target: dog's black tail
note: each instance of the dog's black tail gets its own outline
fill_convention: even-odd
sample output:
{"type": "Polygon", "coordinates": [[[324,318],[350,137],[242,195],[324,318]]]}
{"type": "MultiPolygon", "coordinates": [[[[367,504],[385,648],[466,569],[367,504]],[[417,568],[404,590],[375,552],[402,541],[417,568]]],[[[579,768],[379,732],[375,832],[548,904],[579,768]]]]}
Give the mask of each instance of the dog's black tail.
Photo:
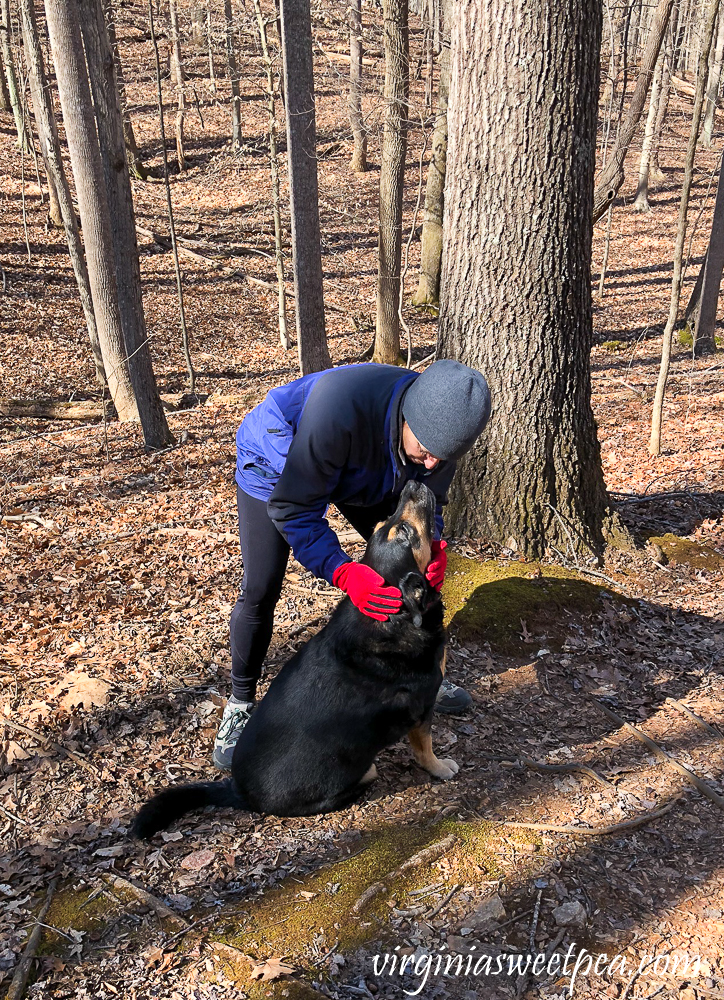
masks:
{"type": "Polygon", "coordinates": [[[189,812],[200,809],[208,805],[245,809],[249,807],[239,794],[232,780],[228,778],[220,781],[195,783],[169,787],[156,795],[143,805],[136,816],[130,830],[131,836],[143,839],[150,839],[155,833],[166,828],[173,822],[189,812]]]}

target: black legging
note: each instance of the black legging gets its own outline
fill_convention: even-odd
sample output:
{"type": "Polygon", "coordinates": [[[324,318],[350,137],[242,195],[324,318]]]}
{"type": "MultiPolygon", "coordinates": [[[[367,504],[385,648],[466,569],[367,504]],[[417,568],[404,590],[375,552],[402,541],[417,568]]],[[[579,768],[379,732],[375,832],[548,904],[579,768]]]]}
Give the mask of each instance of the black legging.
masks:
{"type": "MultiPolygon", "coordinates": [[[[232,694],[237,699],[250,702],[254,699],[264,659],[272,637],[274,611],[280,595],[290,550],[289,546],[268,515],[266,502],[252,497],[237,486],[238,525],[244,573],[238,599],[232,611],[230,622],[230,639],[232,663],[232,694]]],[[[344,504],[335,504],[340,512],[365,539],[369,538],[376,524],[390,514],[394,502],[386,501],[371,507],[357,507],[344,504]]]]}

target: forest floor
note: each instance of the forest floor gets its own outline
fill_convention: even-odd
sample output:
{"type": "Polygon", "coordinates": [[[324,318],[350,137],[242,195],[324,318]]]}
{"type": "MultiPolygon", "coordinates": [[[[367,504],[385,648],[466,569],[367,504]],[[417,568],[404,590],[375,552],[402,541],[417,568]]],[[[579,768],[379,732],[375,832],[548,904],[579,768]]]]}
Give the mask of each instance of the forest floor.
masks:
{"type": "MultiPolygon", "coordinates": [[[[465,716],[435,720],[434,746],[461,765],[456,781],[436,783],[414,765],[404,745],[381,754],[379,779],[359,804],[330,816],[288,820],[222,811],[191,817],[148,845],[125,836],[134,808],[170,780],[214,777],[209,754],[229,680],[227,623],[241,575],[234,507],[234,432],[246,412],[272,387],[297,375],[296,355],[278,346],[275,294],[244,276],[274,282],[273,243],[258,53],[249,36],[244,43],[244,151],[234,157],[227,142],[229,109],[210,92],[201,54],[188,61],[189,87],[199,101],[186,120],[191,167],[171,182],[177,226],[199,256],[182,258],[185,304],[201,402],[167,414],[179,446],[162,454],[146,455],[136,426],[0,417],[1,760],[0,783],[0,983],[7,989],[45,899],[52,895],[27,993],[33,998],[380,997],[537,997],[724,998],[724,728],[724,364],[721,354],[698,360],[677,343],[668,384],[662,456],[648,455],[649,420],[665,316],[690,105],[683,94],[674,100],[661,157],[666,174],[645,216],[632,212],[630,182],[615,210],[605,294],[594,299],[593,395],[607,483],[614,505],[641,545],[634,551],[611,550],[601,577],[583,576],[553,560],[536,566],[476,539],[455,539],[446,596],[451,639],[450,676],[471,691],[475,705],[465,716]],[[703,793],[621,723],[630,722],[709,786],[703,793]],[[517,976],[514,956],[545,952],[546,972],[517,976]],[[437,843],[439,857],[397,874],[400,862],[437,843]],[[365,906],[355,904],[371,883],[387,886],[365,906]],[[450,954],[464,956],[445,971],[436,960],[450,954]],[[417,963],[399,974],[403,955],[417,963]]],[[[63,235],[48,229],[33,166],[13,145],[11,116],[0,115],[1,393],[6,399],[93,399],[93,367],[63,235]]],[[[345,100],[345,31],[331,14],[315,21],[323,256],[329,344],[335,364],[359,360],[373,337],[382,63],[379,33],[369,28],[366,113],[370,129],[370,170],[352,175],[345,100]]],[[[186,385],[171,255],[149,237],[140,236],[141,266],[155,371],[162,393],[181,395],[186,385]]],[[[161,175],[152,63],[142,4],[121,7],[119,32],[136,135],[145,159],[161,175]]],[[[278,611],[266,678],[325,622],[339,595],[291,562],[278,611]]],[[[698,160],[691,220],[701,213],[692,244],[686,295],[705,251],[721,136],[698,160]]],[[[163,184],[157,178],[133,185],[139,227],[167,233],[163,184]]],[[[434,349],[435,319],[405,306],[416,363],[434,349]]],[[[405,237],[412,227],[423,138],[418,127],[409,140],[405,237]]],[[[419,216],[405,285],[409,302],[419,255],[419,216]]],[[[603,258],[605,219],[595,230],[594,268],[603,258]]],[[[352,555],[362,552],[357,536],[335,520],[352,555]]]]}

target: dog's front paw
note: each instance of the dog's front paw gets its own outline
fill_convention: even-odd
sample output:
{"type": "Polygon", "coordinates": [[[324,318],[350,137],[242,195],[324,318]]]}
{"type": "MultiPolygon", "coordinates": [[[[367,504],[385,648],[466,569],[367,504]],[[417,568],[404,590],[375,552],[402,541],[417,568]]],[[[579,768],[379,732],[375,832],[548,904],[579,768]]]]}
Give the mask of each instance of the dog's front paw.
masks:
{"type": "Polygon", "coordinates": [[[448,780],[454,777],[459,770],[459,766],[453,759],[436,759],[434,763],[428,770],[435,777],[444,780],[448,780]]]}

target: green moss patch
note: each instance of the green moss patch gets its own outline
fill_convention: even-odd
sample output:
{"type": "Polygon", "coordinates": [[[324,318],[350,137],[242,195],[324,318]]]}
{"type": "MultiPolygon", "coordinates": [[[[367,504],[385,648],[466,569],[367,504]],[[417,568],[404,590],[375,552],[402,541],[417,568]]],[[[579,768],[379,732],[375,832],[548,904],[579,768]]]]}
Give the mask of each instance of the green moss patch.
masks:
{"type": "MultiPolygon", "coordinates": [[[[560,649],[568,632],[571,615],[589,615],[601,609],[601,593],[612,595],[611,591],[582,579],[574,573],[559,567],[526,562],[507,564],[495,561],[478,561],[454,554],[450,555],[443,593],[446,609],[446,620],[461,641],[488,642],[493,650],[504,655],[529,657],[536,646],[543,642],[551,649],[560,649]]],[[[625,603],[625,599],[616,594],[617,599],[625,603]]]]}
{"type": "Polygon", "coordinates": [[[658,544],[670,562],[685,563],[693,568],[714,571],[724,568],[724,557],[715,549],[702,543],[668,533],[662,536],[652,536],[647,540],[653,544],[658,544]]]}
{"type": "MultiPolygon", "coordinates": [[[[496,826],[483,821],[466,823],[447,820],[434,825],[390,826],[371,832],[368,844],[361,852],[326,867],[300,881],[291,878],[259,899],[226,909],[227,926],[223,929],[219,919],[214,939],[259,962],[274,957],[283,957],[302,974],[306,970],[320,976],[319,967],[314,967],[313,942],[323,952],[333,948],[340,954],[356,950],[367,941],[385,939],[391,902],[403,907],[409,905],[408,892],[428,885],[440,875],[432,863],[422,865],[391,881],[387,877],[409,858],[453,832],[458,841],[444,856],[455,873],[455,881],[470,884],[501,877],[496,852],[500,834],[496,826]],[[352,912],[354,905],[371,885],[383,881],[390,891],[379,892],[358,915],[352,912]]],[[[238,983],[252,997],[268,996],[272,984],[274,996],[279,996],[295,982],[285,978],[273,984],[253,982],[243,965],[237,967],[238,983]]],[[[520,831],[522,840],[528,840],[528,831],[520,831]]],[[[296,982],[295,989],[304,985],[296,982]]]]}
{"type": "Polygon", "coordinates": [[[601,343],[601,348],[606,351],[613,354],[619,354],[625,352],[629,346],[627,342],[619,340],[610,340],[601,343]]]}

